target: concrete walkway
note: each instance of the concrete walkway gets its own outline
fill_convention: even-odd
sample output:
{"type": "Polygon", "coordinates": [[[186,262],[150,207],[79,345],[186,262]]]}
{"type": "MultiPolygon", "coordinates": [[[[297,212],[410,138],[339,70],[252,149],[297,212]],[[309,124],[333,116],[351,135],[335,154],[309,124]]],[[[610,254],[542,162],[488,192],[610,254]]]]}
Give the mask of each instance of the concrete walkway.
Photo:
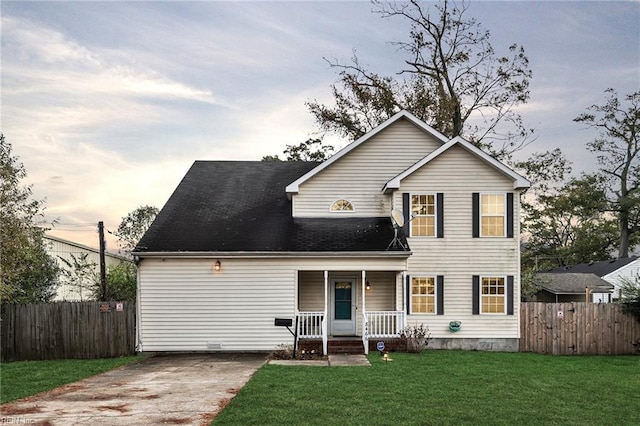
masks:
{"type": "Polygon", "coordinates": [[[327,360],[273,360],[269,361],[270,364],[277,365],[313,366],[327,367],[328,366],[334,367],[349,366],[370,366],[370,363],[365,355],[358,355],[337,354],[333,355],[329,355],[327,360]]]}
{"type": "Polygon", "coordinates": [[[179,355],[156,356],[44,393],[0,406],[0,423],[13,424],[64,425],[158,425],[163,424],[198,425],[209,425],[215,416],[266,361],[266,355],[244,354],[189,354],[179,355]]]}

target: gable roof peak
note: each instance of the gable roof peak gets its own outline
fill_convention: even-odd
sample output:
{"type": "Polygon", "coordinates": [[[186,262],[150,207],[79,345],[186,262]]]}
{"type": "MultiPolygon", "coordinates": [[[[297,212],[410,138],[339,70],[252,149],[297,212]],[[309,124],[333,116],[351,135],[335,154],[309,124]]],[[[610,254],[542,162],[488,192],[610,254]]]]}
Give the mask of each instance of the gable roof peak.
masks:
{"type": "Polygon", "coordinates": [[[498,160],[460,136],[457,136],[452,139],[411,166],[387,182],[383,189],[384,193],[394,190],[399,189],[401,181],[445,152],[455,146],[460,146],[481,160],[488,164],[513,180],[514,189],[520,189],[529,188],[531,184],[528,180],[503,163],[498,160]]]}
{"type": "Polygon", "coordinates": [[[450,140],[444,135],[418,118],[407,110],[401,110],[379,125],[356,140],[350,143],[326,160],[313,169],[290,184],[286,188],[287,195],[296,194],[299,190],[299,186],[341,158],[345,156],[350,152],[393,124],[403,119],[408,120],[426,133],[430,135],[443,144],[447,143],[450,140]]]}

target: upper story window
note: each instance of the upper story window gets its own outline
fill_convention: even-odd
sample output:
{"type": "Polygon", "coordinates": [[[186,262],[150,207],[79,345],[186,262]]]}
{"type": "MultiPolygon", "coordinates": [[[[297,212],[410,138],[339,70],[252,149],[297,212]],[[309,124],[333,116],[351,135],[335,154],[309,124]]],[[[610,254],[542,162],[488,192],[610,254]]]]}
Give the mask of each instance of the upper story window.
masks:
{"type": "Polygon", "coordinates": [[[481,206],[480,212],[481,232],[481,236],[486,237],[504,237],[506,228],[506,198],[505,194],[481,194],[481,198],[480,202],[481,206]]]}
{"type": "Polygon", "coordinates": [[[474,192],[472,195],[472,234],[473,238],[484,237],[494,238],[501,237],[513,238],[515,234],[514,229],[514,223],[518,223],[514,220],[514,193],[510,192],[504,193],[480,193],[474,192]]]}
{"type": "Polygon", "coordinates": [[[411,236],[435,236],[436,228],[436,198],[434,194],[411,195],[411,213],[412,217],[411,226],[411,236]]]}
{"type": "Polygon", "coordinates": [[[345,199],[341,199],[336,201],[331,205],[330,211],[333,212],[354,212],[355,210],[352,203],[349,201],[345,199]]]}
{"type": "Polygon", "coordinates": [[[420,237],[425,236],[429,237],[444,238],[444,193],[433,193],[411,194],[407,192],[402,194],[402,209],[404,216],[404,232],[406,237],[420,237]]]}

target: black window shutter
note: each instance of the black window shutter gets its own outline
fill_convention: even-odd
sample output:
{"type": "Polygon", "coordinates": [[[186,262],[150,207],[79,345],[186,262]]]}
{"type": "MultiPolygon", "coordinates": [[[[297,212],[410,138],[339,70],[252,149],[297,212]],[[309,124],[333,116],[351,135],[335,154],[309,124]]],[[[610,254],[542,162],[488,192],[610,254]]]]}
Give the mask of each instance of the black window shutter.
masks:
{"type": "Polygon", "coordinates": [[[506,193],[507,209],[507,237],[510,238],[514,237],[514,193],[506,193]]]}
{"type": "Polygon", "coordinates": [[[403,193],[402,196],[403,209],[404,223],[403,230],[406,237],[409,238],[410,236],[409,230],[410,222],[410,213],[411,215],[410,206],[410,193],[403,193]]]}
{"type": "Polygon", "coordinates": [[[478,238],[480,235],[480,193],[472,193],[472,228],[473,238],[478,238]]]}
{"type": "Polygon", "coordinates": [[[437,304],[436,302],[437,312],[436,310],[437,315],[444,315],[444,276],[438,275],[436,278],[436,286],[437,304]]]}
{"type": "Polygon", "coordinates": [[[406,307],[407,315],[411,314],[411,280],[409,275],[407,275],[406,278],[406,307]]]}
{"type": "Polygon", "coordinates": [[[444,218],[443,193],[437,193],[436,196],[437,216],[436,221],[437,219],[437,238],[444,238],[444,218]]]}
{"type": "Polygon", "coordinates": [[[472,294],[473,315],[479,315],[480,311],[480,277],[477,275],[473,275],[472,294]]]}
{"type": "Polygon", "coordinates": [[[507,315],[514,315],[514,276],[510,275],[508,276],[507,277],[507,286],[506,290],[507,306],[507,315]]]}

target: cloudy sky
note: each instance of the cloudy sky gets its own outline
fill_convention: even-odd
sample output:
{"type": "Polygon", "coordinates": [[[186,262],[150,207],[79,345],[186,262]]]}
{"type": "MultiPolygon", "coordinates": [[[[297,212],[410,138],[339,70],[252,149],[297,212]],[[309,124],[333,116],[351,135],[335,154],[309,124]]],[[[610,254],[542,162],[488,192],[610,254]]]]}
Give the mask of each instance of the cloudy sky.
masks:
{"type": "MultiPolygon", "coordinates": [[[[141,205],[162,206],[194,160],[260,160],[264,155],[281,153],[287,144],[298,144],[317,132],[305,101],[331,102],[329,86],[337,80],[336,71],[328,66],[323,57],[348,61],[355,48],[362,63],[384,75],[398,71],[403,57],[388,42],[406,39],[407,27],[404,21],[379,18],[368,1],[334,2],[93,2],[0,2],[2,43],[1,60],[2,95],[1,130],[26,168],[36,197],[47,199],[47,219],[60,221],[51,234],[97,247],[96,222],[103,220],[108,230],[114,230],[124,215],[141,205]]],[[[603,102],[605,88],[614,87],[623,95],[640,89],[640,2],[502,2],[474,1],[467,12],[491,32],[492,44],[499,54],[513,43],[523,44],[533,72],[530,102],[519,110],[528,126],[535,128],[539,139],[520,156],[560,146],[574,163],[574,170],[593,169],[596,161],[583,147],[595,134],[571,121],[589,105],[603,102]]],[[[346,142],[331,140],[338,147],[346,142]]]]}

